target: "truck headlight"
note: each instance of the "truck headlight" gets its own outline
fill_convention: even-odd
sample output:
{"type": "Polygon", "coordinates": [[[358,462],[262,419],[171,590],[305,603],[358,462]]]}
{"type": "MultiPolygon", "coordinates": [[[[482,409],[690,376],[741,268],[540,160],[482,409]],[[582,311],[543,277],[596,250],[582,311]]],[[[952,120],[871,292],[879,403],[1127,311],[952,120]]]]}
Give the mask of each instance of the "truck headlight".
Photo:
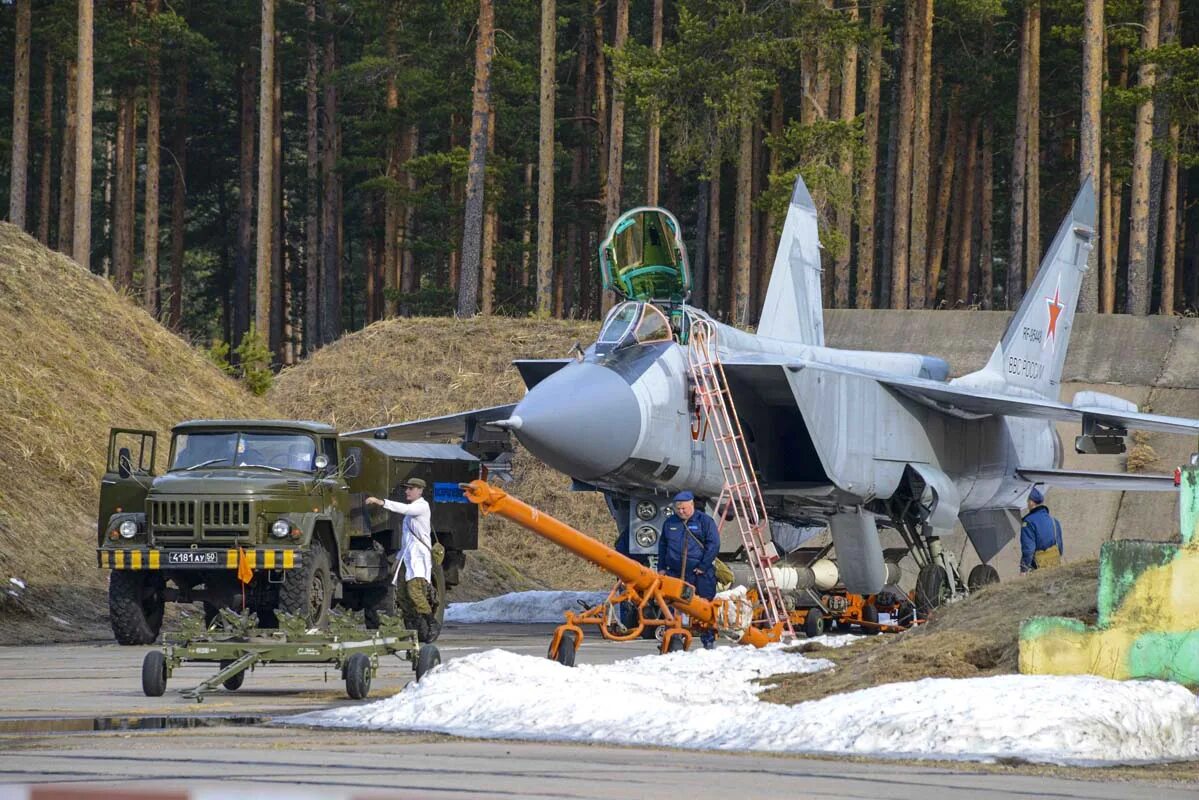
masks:
{"type": "Polygon", "coordinates": [[[291,530],[291,523],[285,519],[278,519],[270,526],[270,533],[273,537],[282,538],[288,536],[291,530]]]}
{"type": "Polygon", "coordinates": [[[639,527],[635,533],[635,540],[638,545],[643,548],[647,548],[652,546],[658,541],[658,532],[654,527],[647,525],[639,527]]]}
{"type": "Polygon", "coordinates": [[[138,526],[136,522],[132,520],[124,520],[118,528],[120,536],[126,539],[132,539],[138,534],[138,526]]]}
{"type": "Polygon", "coordinates": [[[658,508],[652,501],[644,500],[637,503],[636,508],[636,514],[638,518],[644,521],[652,520],[658,514],[658,508]]]}

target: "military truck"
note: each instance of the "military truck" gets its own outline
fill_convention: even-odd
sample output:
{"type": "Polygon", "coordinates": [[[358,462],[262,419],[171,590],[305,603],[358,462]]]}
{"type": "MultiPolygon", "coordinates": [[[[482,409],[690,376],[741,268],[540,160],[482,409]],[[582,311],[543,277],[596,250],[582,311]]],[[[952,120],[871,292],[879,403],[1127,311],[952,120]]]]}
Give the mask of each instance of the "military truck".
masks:
{"type": "Polygon", "coordinates": [[[424,641],[434,641],[440,631],[448,589],[457,584],[467,551],[478,548],[478,512],[457,486],[484,473],[488,458],[511,456],[506,441],[479,446],[391,440],[387,428],[339,436],[335,428],[318,422],[267,420],[198,420],[181,423],[173,429],[164,473],[156,474],[157,436],[152,430],[114,429],[110,432],[106,471],[102,480],[97,532],[97,566],[110,569],[109,602],[112,630],[120,644],[149,644],[158,637],[166,603],[201,604],[209,621],[223,608],[254,610],[262,626],[273,627],[277,610],[304,617],[313,627],[323,627],[333,605],[364,611],[368,626],[376,626],[379,613],[402,613],[424,641]],[[399,604],[392,584],[400,548],[402,517],[364,503],[368,495],[403,500],[401,483],[412,477],[424,478],[431,507],[435,556],[430,602],[435,611],[432,619],[418,619],[399,604]]]}

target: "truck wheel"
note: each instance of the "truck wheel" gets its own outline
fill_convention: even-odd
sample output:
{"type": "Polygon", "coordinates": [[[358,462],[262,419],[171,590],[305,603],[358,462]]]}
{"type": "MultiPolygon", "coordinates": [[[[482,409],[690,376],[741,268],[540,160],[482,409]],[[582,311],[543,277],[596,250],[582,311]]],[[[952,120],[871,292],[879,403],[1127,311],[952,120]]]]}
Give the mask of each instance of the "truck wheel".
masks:
{"type": "Polygon", "coordinates": [[[364,699],[369,693],[372,678],[370,660],[368,656],[362,653],[357,653],[350,656],[346,663],[345,672],[346,687],[348,696],[353,699],[364,699]]]}
{"type": "Polygon", "coordinates": [[[362,590],[362,603],[366,629],[378,629],[381,614],[396,616],[397,612],[396,595],[396,588],[390,584],[383,587],[368,588],[362,590]]]}
{"type": "Polygon", "coordinates": [[[279,592],[278,610],[302,617],[310,627],[323,628],[327,626],[332,592],[332,580],[329,554],[319,542],[314,541],[308,553],[304,554],[302,565],[298,569],[284,570],[284,577],[279,592]]]}
{"type": "Polygon", "coordinates": [[[436,641],[440,634],[443,625],[445,610],[445,599],[446,591],[444,570],[441,564],[434,563],[432,567],[432,575],[431,590],[429,594],[429,602],[434,614],[430,616],[417,614],[410,610],[405,619],[407,626],[417,632],[419,642],[424,643],[430,643],[436,641]]]}
{"type": "Polygon", "coordinates": [[[161,628],[165,606],[161,576],[135,571],[114,570],[110,573],[109,592],[110,623],[116,640],[122,645],[145,645],[155,642],[161,628]]]}
{"type": "Polygon", "coordinates": [[[415,666],[415,677],[418,682],[434,668],[441,663],[439,651],[436,646],[429,644],[419,648],[418,655],[415,666]]]}
{"type": "MultiPolygon", "coordinates": [[[[241,687],[244,683],[246,672],[243,671],[223,682],[224,688],[229,691],[235,691],[241,687]]],[[[224,669],[234,662],[226,660],[220,662],[220,669],[224,669]]]]}
{"type": "Polygon", "coordinates": [[[824,630],[824,620],[822,615],[818,609],[809,609],[805,615],[804,626],[805,635],[809,638],[814,638],[823,634],[824,630]]]}
{"type": "Polygon", "coordinates": [[[152,650],[145,655],[142,667],[142,684],[144,695],[151,697],[159,697],[164,694],[167,680],[166,673],[166,662],[164,654],[158,650],[152,650]]]}
{"type": "Polygon", "coordinates": [[[985,564],[979,564],[974,567],[969,574],[967,581],[967,586],[970,592],[975,592],[986,586],[1000,583],[1000,578],[998,572],[993,566],[985,564]]]}

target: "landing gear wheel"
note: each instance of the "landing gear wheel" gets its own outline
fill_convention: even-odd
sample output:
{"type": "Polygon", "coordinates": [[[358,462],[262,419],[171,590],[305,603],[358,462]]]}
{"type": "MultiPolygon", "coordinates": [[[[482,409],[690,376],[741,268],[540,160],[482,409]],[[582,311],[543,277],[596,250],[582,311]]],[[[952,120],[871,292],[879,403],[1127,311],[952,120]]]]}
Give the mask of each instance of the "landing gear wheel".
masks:
{"type": "Polygon", "coordinates": [[[161,576],[139,571],[114,570],[110,573],[109,592],[110,623],[115,637],[120,645],[144,645],[153,643],[157,638],[162,625],[165,603],[163,591],[164,587],[161,576]]]}
{"type": "Polygon", "coordinates": [[[278,610],[303,618],[310,627],[321,628],[327,627],[332,593],[332,579],[329,554],[319,541],[314,541],[309,552],[305,553],[300,567],[283,571],[283,580],[279,590],[278,610]]]}
{"type": "Polygon", "coordinates": [[[142,687],[145,695],[151,697],[159,697],[164,694],[167,681],[165,655],[160,651],[154,650],[147,653],[143,661],[142,670],[142,687]]]}
{"type": "Polygon", "coordinates": [[[922,568],[918,575],[916,587],[916,603],[918,611],[922,617],[941,605],[948,599],[950,592],[948,575],[942,566],[935,564],[930,564],[922,568]]]}
{"type": "Polygon", "coordinates": [[[577,648],[577,641],[575,631],[563,631],[560,639],[557,654],[550,653],[550,658],[567,667],[574,667],[577,648]]]}
{"type": "Polygon", "coordinates": [[[819,609],[811,609],[805,614],[804,627],[805,635],[809,638],[814,638],[823,634],[825,628],[823,615],[821,614],[819,609]]]}
{"type": "Polygon", "coordinates": [[[880,631],[876,626],[879,620],[879,614],[876,606],[872,604],[866,604],[862,610],[862,621],[869,624],[860,626],[862,634],[869,635],[877,635],[880,631]]]}
{"type": "MultiPolygon", "coordinates": [[[[235,691],[241,687],[244,683],[246,673],[243,671],[229,678],[223,682],[224,688],[229,691],[235,691]]],[[[222,661],[219,666],[223,670],[233,663],[232,661],[222,661]]]]}
{"type": "Polygon", "coordinates": [[[979,564],[972,569],[967,579],[967,584],[968,590],[972,593],[986,586],[999,583],[1000,581],[999,574],[995,568],[986,564],[979,564]]]}
{"type": "Polygon", "coordinates": [[[405,622],[408,627],[417,632],[419,642],[428,643],[436,641],[440,634],[444,622],[446,589],[443,565],[435,562],[432,567],[432,575],[431,588],[428,594],[428,601],[433,611],[433,615],[424,615],[415,613],[410,607],[410,602],[405,603],[405,622]]]}
{"type": "Polygon", "coordinates": [[[436,646],[429,644],[424,646],[420,647],[415,665],[415,677],[418,682],[433,669],[441,663],[439,651],[436,646]]]}
{"type": "Polygon", "coordinates": [[[346,663],[344,671],[347,695],[353,699],[364,699],[369,693],[372,679],[370,658],[362,653],[357,653],[350,656],[346,663]]]}

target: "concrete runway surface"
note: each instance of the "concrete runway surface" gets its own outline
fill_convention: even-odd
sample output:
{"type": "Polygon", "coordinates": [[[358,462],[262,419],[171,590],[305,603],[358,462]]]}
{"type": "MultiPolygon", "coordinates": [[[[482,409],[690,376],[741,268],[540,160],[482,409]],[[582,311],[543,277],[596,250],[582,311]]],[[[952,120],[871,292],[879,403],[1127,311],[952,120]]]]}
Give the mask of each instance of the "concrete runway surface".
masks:
{"type": "MultiPolygon", "coordinates": [[[[444,735],[326,731],[231,725],[112,731],[112,718],[155,726],[165,717],[225,716],[268,717],[357,702],[347,699],[339,674],[324,668],[280,665],[254,671],[237,693],[218,692],[199,705],[183,700],[177,691],[199,684],[211,668],[187,665],[176,672],[163,698],[145,698],[140,687],[140,663],[147,648],[103,644],[0,648],[0,799],[67,797],[424,797],[701,798],[776,797],[911,798],[918,800],[1052,796],[1058,798],[1199,797],[1199,784],[1137,780],[1135,771],[1046,770],[1041,768],[899,763],[633,748],[458,739],[444,735]]],[[[445,660],[493,647],[542,656],[553,625],[450,625],[437,643],[445,660]]],[[[653,651],[650,642],[616,646],[589,637],[579,655],[580,662],[605,663],[653,651]]],[[[412,676],[406,661],[384,659],[370,693],[375,700],[400,690],[412,676]]]]}

